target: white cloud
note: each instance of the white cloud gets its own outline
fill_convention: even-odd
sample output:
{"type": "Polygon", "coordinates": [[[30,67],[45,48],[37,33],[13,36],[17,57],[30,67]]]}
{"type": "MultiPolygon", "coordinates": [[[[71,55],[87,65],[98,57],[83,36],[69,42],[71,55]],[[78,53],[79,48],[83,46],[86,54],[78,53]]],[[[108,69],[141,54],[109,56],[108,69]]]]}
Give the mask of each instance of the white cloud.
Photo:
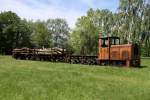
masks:
{"type": "MultiPolygon", "coordinates": [[[[49,18],[64,18],[66,19],[68,23],[71,28],[74,28],[77,17],[78,18],[84,14],[83,12],[75,10],[76,9],[70,9],[64,8],[57,6],[54,4],[52,3],[56,3],[54,2],[51,3],[53,4],[47,4],[41,3],[36,0],[26,0],[27,2],[31,4],[31,5],[28,4],[23,1],[25,0],[1,0],[0,3],[0,11],[8,11],[10,10],[18,14],[21,18],[25,18],[29,20],[34,19],[32,20],[42,19],[40,20],[45,20],[49,18]]],[[[89,2],[90,4],[90,0],[88,0],[89,2]]],[[[49,0],[51,1],[53,0],[49,0]]]]}

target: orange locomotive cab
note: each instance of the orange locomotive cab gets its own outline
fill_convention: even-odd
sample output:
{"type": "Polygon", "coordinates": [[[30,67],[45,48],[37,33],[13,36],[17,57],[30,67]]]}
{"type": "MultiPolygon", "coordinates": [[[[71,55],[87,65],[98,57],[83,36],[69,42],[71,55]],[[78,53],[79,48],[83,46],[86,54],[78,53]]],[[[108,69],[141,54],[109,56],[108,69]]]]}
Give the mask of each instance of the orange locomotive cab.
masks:
{"type": "Polygon", "coordinates": [[[106,64],[113,65],[124,65],[128,67],[131,66],[140,66],[140,55],[139,48],[137,44],[120,44],[120,38],[118,37],[101,37],[100,35],[99,42],[99,51],[98,58],[99,64],[108,65],[106,64]]]}

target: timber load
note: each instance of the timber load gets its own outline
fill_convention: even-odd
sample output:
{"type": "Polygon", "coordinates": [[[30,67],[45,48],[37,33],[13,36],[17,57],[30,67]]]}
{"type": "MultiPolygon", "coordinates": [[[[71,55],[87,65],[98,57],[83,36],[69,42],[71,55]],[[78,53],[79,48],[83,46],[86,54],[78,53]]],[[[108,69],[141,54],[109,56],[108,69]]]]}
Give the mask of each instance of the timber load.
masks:
{"type": "Polygon", "coordinates": [[[49,54],[53,55],[54,54],[63,54],[67,53],[65,49],[54,47],[56,48],[49,48],[37,49],[23,48],[19,49],[15,49],[12,51],[13,55],[13,56],[17,54],[44,54],[42,55],[46,54],[45,55],[49,54]]]}
{"type": "Polygon", "coordinates": [[[97,63],[97,56],[89,56],[77,55],[73,55],[68,51],[66,51],[66,49],[59,48],[57,47],[53,47],[55,48],[51,48],[37,49],[24,48],[18,49],[14,49],[12,52],[12,56],[17,59],[28,60],[34,60],[45,61],[58,62],[62,62],[76,64],[81,64],[96,65],[97,63]]]}

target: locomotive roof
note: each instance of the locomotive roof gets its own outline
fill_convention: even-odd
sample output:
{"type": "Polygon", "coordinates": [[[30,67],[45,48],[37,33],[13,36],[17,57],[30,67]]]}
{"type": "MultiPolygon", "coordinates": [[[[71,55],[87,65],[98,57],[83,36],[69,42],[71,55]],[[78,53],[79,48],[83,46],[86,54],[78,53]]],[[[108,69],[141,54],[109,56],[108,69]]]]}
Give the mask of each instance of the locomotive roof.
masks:
{"type": "Polygon", "coordinates": [[[110,36],[108,37],[102,37],[99,39],[106,39],[110,38],[117,39],[121,39],[119,37],[115,36],[110,36]]]}

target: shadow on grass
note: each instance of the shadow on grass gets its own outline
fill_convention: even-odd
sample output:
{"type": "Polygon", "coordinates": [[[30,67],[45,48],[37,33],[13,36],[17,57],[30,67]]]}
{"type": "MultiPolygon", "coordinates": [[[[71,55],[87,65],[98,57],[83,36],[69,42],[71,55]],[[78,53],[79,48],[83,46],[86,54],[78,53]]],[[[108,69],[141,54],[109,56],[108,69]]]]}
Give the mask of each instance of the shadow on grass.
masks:
{"type": "Polygon", "coordinates": [[[139,68],[147,68],[149,66],[144,66],[146,65],[142,66],[144,65],[137,67],[139,68]]]}

